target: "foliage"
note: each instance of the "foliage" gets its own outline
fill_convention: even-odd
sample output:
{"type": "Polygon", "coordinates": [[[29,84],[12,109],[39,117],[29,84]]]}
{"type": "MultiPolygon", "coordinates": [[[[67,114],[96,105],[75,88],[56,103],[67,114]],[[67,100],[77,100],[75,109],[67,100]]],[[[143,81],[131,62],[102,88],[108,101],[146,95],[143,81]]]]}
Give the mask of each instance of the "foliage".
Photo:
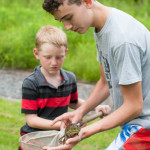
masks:
{"type": "MultiPolygon", "coordinates": [[[[19,102],[12,102],[0,99],[0,105],[1,103],[0,112],[0,129],[1,133],[0,140],[0,150],[15,150],[17,149],[19,145],[20,129],[25,123],[25,118],[23,114],[21,114],[21,103],[19,102]]],[[[116,128],[111,130],[97,134],[79,143],[74,149],[75,150],[88,150],[86,149],[94,150],[98,149],[97,150],[101,149],[102,150],[106,148],[113,140],[120,131],[120,128],[116,128]]]]}
{"type": "MultiPolygon", "coordinates": [[[[86,81],[94,82],[98,80],[100,75],[99,68],[99,64],[96,59],[96,46],[93,37],[93,29],[91,28],[86,34],[82,35],[77,34],[70,31],[66,32],[63,26],[60,22],[55,21],[53,17],[44,11],[41,6],[42,6],[43,0],[41,0],[36,3],[32,0],[21,0],[23,1],[15,0],[12,1],[8,0],[1,0],[0,3],[0,37],[1,35],[0,42],[0,68],[23,69],[32,69],[40,63],[35,60],[32,51],[34,47],[35,36],[36,32],[40,29],[41,26],[50,24],[58,27],[65,31],[67,35],[69,43],[68,48],[69,46],[69,52],[63,67],[68,70],[72,71],[76,74],[78,79],[82,79],[86,81]]],[[[125,0],[119,1],[121,0],[100,0],[100,2],[108,6],[115,7],[127,12],[143,23],[150,30],[150,11],[149,7],[150,5],[149,0],[144,0],[141,5],[140,0],[135,1],[125,0]]]]}

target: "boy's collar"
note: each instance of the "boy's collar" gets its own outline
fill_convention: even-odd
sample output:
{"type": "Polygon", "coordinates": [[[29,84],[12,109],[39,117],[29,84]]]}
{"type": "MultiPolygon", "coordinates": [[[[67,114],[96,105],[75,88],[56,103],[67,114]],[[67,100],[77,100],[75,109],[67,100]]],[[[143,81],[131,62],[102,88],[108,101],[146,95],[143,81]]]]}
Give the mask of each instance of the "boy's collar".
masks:
{"type": "MultiPolygon", "coordinates": [[[[45,78],[43,74],[41,73],[40,69],[41,65],[37,66],[34,70],[36,72],[35,76],[36,74],[37,81],[40,87],[41,86],[47,86],[51,85],[47,83],[45,78]]],[[[61,74],[63,79],[61,83],[59,84],[62,85],[67,81],[69,80],[69,79],[65,71],[61,68],[60,71],[61,74]]]]}

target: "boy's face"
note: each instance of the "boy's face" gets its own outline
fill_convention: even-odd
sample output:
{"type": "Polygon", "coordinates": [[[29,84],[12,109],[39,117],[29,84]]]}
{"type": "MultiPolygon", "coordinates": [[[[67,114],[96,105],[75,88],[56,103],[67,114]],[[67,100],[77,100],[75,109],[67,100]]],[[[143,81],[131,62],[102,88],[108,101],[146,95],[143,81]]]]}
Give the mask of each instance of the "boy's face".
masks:
{"type": "Polygon", "coordinates": [[[41,46],[41,51],[37,52],[37,51],[35,48],[33,51],[36,58],[36,59],[40,60],[41,64],[42,68],[43,66],[44,72],[45,70],[48,74],[52,74],[54,75],[58,73],[63,64],[65,57],[67,53],[67,52],[66,48],[62,46],[60,47],[59,48],[51,44],[46,43],[41,46]]]}
{"type": "Polygon", "coordinates": [[[64,25],[66,30],[71,30],[80,34],[81,34],[85,33],[88,29],[88,28],[92,26],[92,20],[93,20],[92,16],[91,5],[86,3],[87,2],[82,2],[82,4],[81,5],[73,4],[68,5],[68,0],[65,0],[63,5],[60,6],[57,11],[53,14],[56,20],[62,21],[64,25]]]}

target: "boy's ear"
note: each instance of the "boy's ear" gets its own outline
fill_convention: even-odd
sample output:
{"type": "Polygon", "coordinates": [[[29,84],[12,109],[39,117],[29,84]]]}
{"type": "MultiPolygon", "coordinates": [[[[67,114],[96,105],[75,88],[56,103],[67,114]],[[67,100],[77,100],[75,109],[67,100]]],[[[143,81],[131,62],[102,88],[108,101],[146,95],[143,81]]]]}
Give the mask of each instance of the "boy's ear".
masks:
{"type": "Polygon", "coordinates": [[[65,52],[65,58],[68,52],[68,47],[65,52]]]}
{"type": "Polygon", "coordinates": [[[35,49],[34,47],[33,52],[33,53],[37,60],[38,58],[39,60],[39,55],[36,47],[35,49]]]}
{"type": "Polygon", "coordinates": [[[86,5],[88,8],[92,8],[93,1],[91,0],[82,0],[86,5]]]}

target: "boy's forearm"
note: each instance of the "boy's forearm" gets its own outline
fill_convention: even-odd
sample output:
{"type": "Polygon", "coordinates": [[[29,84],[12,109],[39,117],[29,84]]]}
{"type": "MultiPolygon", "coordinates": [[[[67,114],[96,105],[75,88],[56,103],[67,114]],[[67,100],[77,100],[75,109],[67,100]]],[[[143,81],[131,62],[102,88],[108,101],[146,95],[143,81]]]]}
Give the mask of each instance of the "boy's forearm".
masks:
{"type": "Polygon", "coordinates": [[[85,133],[83,138],[90,136],[95,133],[100,132],[111,129],[112,128],[119,126],[133,119],[138,117],[142,111],[143,106],[143,102],[141,86],[141,82],[130,85],[122,86],[121,87],[121,88],[123,95],[124,100],[122,105],[116,110],[109,115],[97,122],[91,125],[87,128],[85,126],[85,133]]]}
{"type": "Polygon", "coordinates": [[[47,119],[41,118],[37,116],[33,115],[32,117],[32,115],[28,116],[30,115],[26,115],[26,119],[27,123],[30,127],[39,129],[48,130],[60,130],[60,122],[57,122],[55,125],[51,126],[52,121],[47,119]]]}
{"type": "Polygon", "coordinates": [[[98,121],[86,127],[85,128],[84,130],[85,134],[84,132],[82,139],[86,138],[90,136],[99,132],[101,132],[114,128],[123,124],[137,117],[139,115],[135,112],[139,111],[135,108],[135,105],[130,106],[126,104],[123,104],[120,108],[113,112],[109,115],[98,121]]]}
{"type": "Polygon", "coordinates": [[[95,109],[95,107],[101,103],[110,95],[107,83],[106,84],[102,84],[104,83],[100,80],[99,80],[92,91],[90,95],[84,104],[78,109],[80,113],[84,115],[90,111],[95,109]]]}

